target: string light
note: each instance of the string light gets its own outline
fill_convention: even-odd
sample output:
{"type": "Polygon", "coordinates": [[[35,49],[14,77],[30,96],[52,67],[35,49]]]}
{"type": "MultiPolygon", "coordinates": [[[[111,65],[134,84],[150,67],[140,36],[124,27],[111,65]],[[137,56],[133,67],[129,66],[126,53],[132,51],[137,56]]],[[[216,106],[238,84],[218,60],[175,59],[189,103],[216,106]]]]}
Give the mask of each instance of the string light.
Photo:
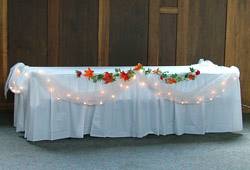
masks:
{"type": "Polygon", "coordinates": [[[216,94],[216,92],[217,91],[213,90],[212,89],[211,94],[216,94]]]}
{"type": "Polygon", "coordinates": [[[51,87],[50,86],[49,90],[51,93],[55,90],[51,87]]]}
{"type": "Polygon", "coordinates": [[[141,82],[140,84],[141,86],[145,86],[145,82],[141,82]]]}
{"type": "Polygon", "coordinates": [[[16,69],[16,74],[19,76],[21,72],[19,69],[16,69]]]}
{"type": "MultiPolygon", "coordinates": [[[[203,97],[205,96],[197,97],[195,101],[195,98],[194,98],[189,101],[183,100],[178,100],[178,96],[176,99],[175,93],[170,91],[167,92],[167,96],[171,96],[173,97],[169,100],[175,100],[173,101],[178,102],[181,104],[196,103],[198,104],[205,101],[213,101],[216,96],[217,93],[221,91],[223,94],[225,91],[225,87],[220,87],[222,88],[216,88],[211,90],[210,93],[213,95],[203,97]],[[172,98],[175,97],[175,99],[172,98]]],[[[15,93],[21,93],[24,88],[23,86],[17,86],[15,81],[11,81],[13,86],[8,87],[15,93]]],[[[81,98],[78,96],[71,96],[70,92],[65,95],[70,98],[71,97],[76,100],[79,101],[81,98]]],[[[117,84],[121,87],[125,87],[125,89],[129,89],[129,86],[125,84],[119,83],[121,84],[117,84]]],[[[220,82],[221,85],[224,86],[228,84],[228,80],[225,80],[220,82]]],[[[51,93],[55,91],[55,88],[50,86],[48,89],[51,93]]],[[[138,84],[141,86],[143,86],[147,85],[146,82],[142,81],[138,84]]],[[[23,75],[28,78],[29,77],[29,73],[27,72],[26,71],[23,75]]],[[[17,75],[21,74],[21,71],[18,69],[16,69],[16,73],[17,75]]],[[[232,76],[231,79],[236,80],[239,78],[236,76],[232,76]]],[[[48,83],[52,82],[50,78],[45,79],[48,83]]],[[[42,70],[38,70],[38,73],[41,74],[45,71],[42,70]]],[[[115,99],[116,97],[113,93],[110,98],[115,99]]],[[[102,91],[101,89],[100,94],[104,94],[106,93],[103,89],[102,91]]],[[[159,84],[158,82],[154,82],[154,86],[158,86],[159,84]]],[[[56,100],[61,100],[61,98],[55,96],[56,100]]],[[[160,91],[156,95],[160,96],[162,95],[160,91]]],[[[137,78],[135,74],[132,78],[135,79],[137,78]]],[[[103,101],[100,101],[99,104],[103,104],[103,101]]],[[[139,70],[139,72],[143,72],[143,70],[139,70]]],[[[164,93],[163,92],[164,96],[166,95],[165,91],[164,93]]],[[[88,104],[85,102],[83,102],[83,104],[88,104]]]]}
{"type": "Polygon", "coordinates": [[[27,78],[29,78],[29,74],[27,72],[23,75],[27,78]]]}

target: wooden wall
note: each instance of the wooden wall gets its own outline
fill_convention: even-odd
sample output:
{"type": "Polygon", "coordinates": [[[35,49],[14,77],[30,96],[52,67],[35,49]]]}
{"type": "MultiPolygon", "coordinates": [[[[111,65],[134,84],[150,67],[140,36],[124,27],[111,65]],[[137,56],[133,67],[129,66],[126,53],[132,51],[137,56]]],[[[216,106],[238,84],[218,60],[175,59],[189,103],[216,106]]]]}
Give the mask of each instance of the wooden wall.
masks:
{"type": "MultiPolygon", "coordinates": [[[[28,65],[35,66],[72,66],[95,65],[133,65],[140,62],[146,65],[183,65],[195,63],[202,57],[211,60],[215,63],[221,65],[234,65],[239,66],[241,73],[242,96],[244,104],[250,105],[250,70],[247,64],[250,58],[250,24],[249,20],[250,12],[250,0],[125,0],[31,0],[0,0],[0,89],[3,93],[3,85],[10,67],[17,62],[23,62],[28,65]]],[[[1,92],[0,99],[0,109],[13,109],[12,100],[5,100],[1,92]]]]}

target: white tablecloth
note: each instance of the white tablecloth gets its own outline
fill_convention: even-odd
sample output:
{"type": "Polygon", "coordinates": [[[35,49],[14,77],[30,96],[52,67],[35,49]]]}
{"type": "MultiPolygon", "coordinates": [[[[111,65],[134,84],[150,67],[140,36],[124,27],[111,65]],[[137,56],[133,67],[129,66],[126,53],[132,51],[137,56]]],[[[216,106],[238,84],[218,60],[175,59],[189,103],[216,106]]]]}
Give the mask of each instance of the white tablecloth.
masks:
{"type": "MultiPolygon", "coordinates": [[[[83,79],[79,80],[75,75],[75,70],[83,70],[87,67],[29,67],[19,63],[12,68],[6,86],[6,90],[11,89],[15,94],[14,123],[17,132],[25,132],[25,138],[30,141],[51,140],[66,138],[70,137],[77,138],[83,138],[84,134],[88,134],[99,137],[142,137],[148,134],[164,135],[171,134],[175,134],[180,135],[185,133],[190,134],[204,134],[208,132],[233,132],[242,130],[242,118],[240,88],[239,77],[239,70],[235,67],[223,67],[215,65],[208,61],[191,66],[201,71],[201,75],[198,76],[196,80],[183,82],[179,84],[171,85],[180,88],[191,89],[190,98],[195,91],[199,94],[206,94],[205,97],[209,97],[210,92],[201,91],[204,89],[207,91],[214,87],[217,91],[218,95],[211,100],[195,103],[183,104],[177,101],[162,97],[156,96],[155,91],[147,86],[143,88],[136,84],[130,84],[129,89],[119,91],[115,100],[106,100],[101,104],[86,105],[69,100],[59,100],[49,92],[44,80],[49,77],[48,81],[53,81],[58,94],[64,94],[64,89],[78,91],[89,89],[94,90],[89,86],[98,87],[94,83],[83,79]],[[221,81],[216,81],[223,77],[227,80],[227,86],[222,89],[215,86],[221,86],[221,81]],[[19,86],[19,90],[15,90],[12,86],[19,86]]],[[[182,66],[166,67],[161,66],[160,69],[176,73],[188,72],[189,66],[182,66]]],[[[113,71],[115,67],[92,67],[95,72],[113,71]]],[[[126,70],[132,67],[119,67],[126,70]]]]}

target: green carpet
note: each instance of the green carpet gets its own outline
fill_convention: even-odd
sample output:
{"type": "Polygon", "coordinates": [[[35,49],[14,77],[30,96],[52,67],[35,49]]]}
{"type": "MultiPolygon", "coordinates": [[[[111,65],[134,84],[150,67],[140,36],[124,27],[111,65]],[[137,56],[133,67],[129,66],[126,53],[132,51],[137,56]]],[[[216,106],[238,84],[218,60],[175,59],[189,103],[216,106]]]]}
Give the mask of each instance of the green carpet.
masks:
{"type": "Polygon", "coordinates": [[[110,170],[123,169],[131,170],[135,169],[148,170],[156,170],[160,169],[165,170],[169,169],[178,170],[205,170],[209,169],[214,170],[245,170],[250,169],[250,114],[244,117],[244,130],[238,133],[228,133],[197,135],[187,135],[177,136],[175,135],[161,136],[150,135],[142,139],[136,138],[96,138],[87,136],[85,139],[68,139],[53,141],[27,142],[23,137],[23,133],[16,133],[14,128],[7,124],[1,123],[0,128],[0,169],[21,170],[44,170],[48,169],[55,170],[71,170],[84,169],[93,170],[97,169],[103,170],[105,169],[110,170]]]}

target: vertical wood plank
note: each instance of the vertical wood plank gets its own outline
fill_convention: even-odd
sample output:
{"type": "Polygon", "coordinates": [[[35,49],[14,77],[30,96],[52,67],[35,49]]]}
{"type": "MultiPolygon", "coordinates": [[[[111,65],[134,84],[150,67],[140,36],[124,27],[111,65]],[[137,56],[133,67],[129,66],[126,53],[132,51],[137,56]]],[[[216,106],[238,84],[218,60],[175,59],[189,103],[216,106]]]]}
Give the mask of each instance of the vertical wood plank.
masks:
{"type": "Polygon", "coordinates": [[[176,29],[177,21],[177,15],[173,14],[161,14],[160,17],[160,49],[158,63],[160,65],[175,65],[176,63],[176,37],[177,27],[176,29]]]}
{"type": "Polygon", "coordinates": [[[147,52],[148,40],[148,0],[128,0],[124,1],[110,0],[110,35],[109,39],[110,41],[109,46],[110,44],[109,51],[109,65],[134,65],[139,62],[145,65],[147,64],[148,56],[147,52]]]}
{"type": "Polygon", "coordinates": [[[188,39],[187,40],[188,34],[188,30],[187,32],[188,27],[188,23],[189,7],[189,0],[178,0],[178,8],[179,14],[178,12],[177,27],[177,42],[176,61],[176,65],[186,65],[187,63],[187,59],[188,39]]]}
{"type": "Polygon", "coordinates": [[[82,65],[88,66],[97,65],[98,61],[98,0],[60,0],[60,23],[59,21],[60,27],[60,50],[59,65],[62,66],[84,66],[82,65]]]}
{"type": "Polygon", "coordinates": [[[98,65],[105,66],[107,66],[109,63],[109,32],[110,8],[110,0],[99,0],[99,16],[98,35],[98,65]]]}
{"type": "Polygon", "coordinates": [[[10,67],[18,62],[22,62],[28,65],[33,66],[43,66],[47,65],[48,61],[48,5],[46,0],[8,0],[8,67],[10,67]]]}
{"type": "Polygon", "coordinates": [[[224,65],[224,52],[225,44],[226,10],[227,0],[180,0],[179,2],[180,10],[177,10],[180,12],[178,28],[178,38],[177,61],[177,65],[182,64],[188,64],[195,63],[200,57],[210,60],[219,65],[224,65]]]}
{"type": "Polygon", "coordinates": [[[160,0],[150,0],[149,3],[149,24],[148,43],[148,65],[157,65],[159,64],[159,60],[160,42],[160,0]]]}
{"type": "MultiPolygon", "coordinates": [[[[250,53],[250,18],[249,20],[250,12],[250,0],[228,0],[227,11],[227,28],[226,37],[225,60],[225,64],[228,66],[234,65],[239,67],[241,74],[240,74],[242,98],[242,104],[250,106],[250,75],[249,77],[250,69],[249,65],[250,53]]],[[[243,112],[250,113],[250,109],[243,106],[243,112]]]]}
{"type": "Polygon", "coordinates": [[[60,39],[59,35],[60,27],[59,29],[60,11],[60,0],[48,0],[48,65],[51,66],[57,66],[59,63],[59,41],[60,43],[59,37],[60,39]]]}
{"type": "Polygon", "coordinates": [[[0,102],[1,104],[4,100],[3,93],[4,85],[7,75],[8,64],[7,59],[7,0],[0,0],[0,62],[1,60],[0,67],[0,91],[1,89],[0,98],[0,102]]]}

